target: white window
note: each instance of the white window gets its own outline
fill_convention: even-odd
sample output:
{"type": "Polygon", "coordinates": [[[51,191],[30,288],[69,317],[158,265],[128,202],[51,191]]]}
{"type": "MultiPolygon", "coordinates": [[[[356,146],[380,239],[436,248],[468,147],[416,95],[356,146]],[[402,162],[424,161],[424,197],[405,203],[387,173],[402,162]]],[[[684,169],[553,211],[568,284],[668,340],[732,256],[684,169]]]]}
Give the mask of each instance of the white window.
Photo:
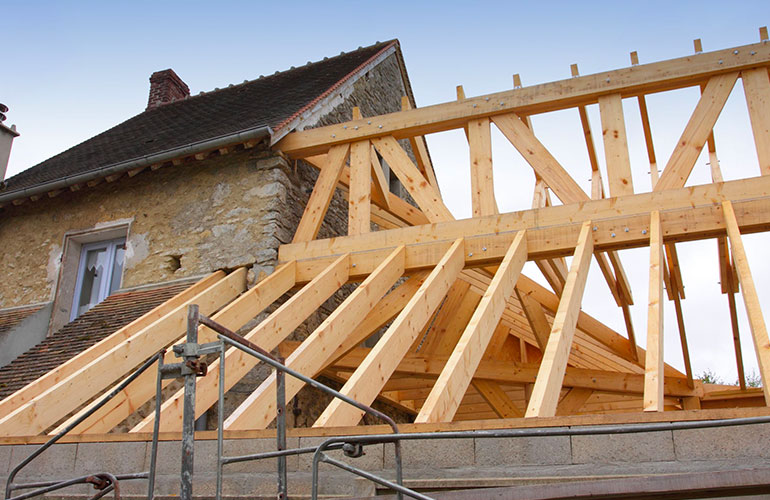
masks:
{"type": "Polygon", "coordinates": [[[70,321],[75,319],[106,298],[120,287],[125,251],[125,237],[111,240],[83,244],[81,248],[75,291],[70,316],[70,321]]]}

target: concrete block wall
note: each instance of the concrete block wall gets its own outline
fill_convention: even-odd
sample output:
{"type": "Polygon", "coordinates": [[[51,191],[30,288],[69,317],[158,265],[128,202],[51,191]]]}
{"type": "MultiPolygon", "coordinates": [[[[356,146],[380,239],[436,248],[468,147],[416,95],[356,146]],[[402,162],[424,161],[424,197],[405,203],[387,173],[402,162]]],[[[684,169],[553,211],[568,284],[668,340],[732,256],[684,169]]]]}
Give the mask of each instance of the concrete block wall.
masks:
{"type": "MultiPolygon", "coordinates": [[[[666,431],[616,435],[498,438],[482,438],[404,441],[403,446],[404,475],[408,485],[421,488],[459,488],[527,484],[647,474],[663,474],[765,468],[770,457],[770,424],[710,429],[666,431]]],[[[112,442],[64,444],[55,445],[30,466],[18,479],[26,481],[73,477],[98,472],[127,473],[147,470],[150,462],[150,442],[112,442]]],[[[276,483],[275,460],[225,465],[224,491],[230,497],[274,496],[276,483]]],[[[322,463],[319,490],[325,495],[358,496],[375,495],[375,486],[369,482],[322,463]]],[[[159,443],[157,495],[178,495],[181,445],[178,441],[159,443]]],[[[195,449],[195,495],[213,495],[215,486],[216,440],[198,440],[195,449]]],[[[346,458],[339,451],[329,452],[345,462],[390,479],[395,477],[392,444],[367,446],[365,456],[356,459],[346,458]]],[[[288,457],[290,495],[297,497],[308,495],[311,487],[311,455],[288,457]]],[[[275,450],[274,439],[226,440],[225,455],[230,456],[275,450]]],[[[4,481],[11,468],[33,451],[34,446],[25,445],[0,446],[0,475],[4,481]]],[[[142,496],[146,491],[145,481],[123,482],[120,489],[128,496],[142,496]]],[[[320,437],[289,437],[288,447],[316,446],[324,440],[320,437]]],[[[69,495],[83,495],[83,488],[75,488],[69,495]]]]}

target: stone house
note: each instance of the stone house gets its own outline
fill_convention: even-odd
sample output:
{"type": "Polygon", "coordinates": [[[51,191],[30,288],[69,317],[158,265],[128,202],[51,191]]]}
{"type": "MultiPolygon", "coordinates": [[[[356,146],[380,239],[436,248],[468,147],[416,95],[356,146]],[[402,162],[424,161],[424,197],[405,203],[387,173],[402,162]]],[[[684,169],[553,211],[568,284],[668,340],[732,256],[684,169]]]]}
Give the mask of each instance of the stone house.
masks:
{"type": "MultiPolygon", "coordinates": [[[[401,110],[403,95],[415,106],[398,40],[392,40],[224,88],[191,96],[188,87],[172,69],[153,73],[147,109],[128,120],[3,182],[0,196],[0,257],[5,273],[0,285],[0,367],[0,400],[182,290],[209,272],[247,266],[251,285],[276,264],[278,245],[290,242],[318,173],[306,163],[289,161],[271,146],[290,131],[349,120],[354,105],[366,116],[401,110]]],[[[326,217],[320,235],[345,234],[347,224],[346,205],[339,191],[326,217]]],[[[400,195],[400,186],[393,175],[391,190],[400,195]]]]}

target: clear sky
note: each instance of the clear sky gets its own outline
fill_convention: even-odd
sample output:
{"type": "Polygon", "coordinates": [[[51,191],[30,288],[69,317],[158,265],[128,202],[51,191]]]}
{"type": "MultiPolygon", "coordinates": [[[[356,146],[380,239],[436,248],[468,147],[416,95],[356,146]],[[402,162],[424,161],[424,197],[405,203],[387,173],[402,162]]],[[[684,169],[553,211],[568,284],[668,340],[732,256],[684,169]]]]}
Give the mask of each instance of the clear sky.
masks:
{"type": "MultiPolygon", "coordinates": [[[[517,72],[526,86],[570,77],[570,64],[577,63],[582,75],[629,66],[629,52],[636,50],[642,63],[692,54],[692,39],[702,38],[705,52],[759,41],[758,28],[770,24],[770,1],[528,2],[304,2],[204,1],[58,2],[50,1],[4,2],[0,7],[4,38],[0,83],[0,100],[10,108],[6,125],[16,124],[21,135],[13,145],[8,176],[22,171],[144,110],[151,72],[172,67],[196,94],[385,40],[399,38],[418,107],[455,99],[455,85],[463,84],[467,97],[509,89],[517,72]]],[[[715,242],[680,244],[680,254],[687,297],[683,304],[695,372],[711,368],[731,382],[736,375],[726,298],[719,293],[715,242]]],[[[716,127],[717,145],[726,180],[758,173],[740,81],[716,127]]],[[[468,150],[461,132],[430,136],[429,144],[445,201],[458,218],[470,216],[468,150]]],[[[535,132],[587,191],[590,172],[577,114],[564,112],[534,118],[535,132]]],[[[500,209],[507,211],[529,207],[534,176],[520,158],[498,133],[493,138],[496,192],[500,209]]],[[[668,156],[697,100],[697,90],[650,97],[649,104],[656,150],[661,165],[668,156]]],[[[645,346],[648,251],[644,249],[621,252],[635,290],[634,321],[640,345],[645,346]]],[[[635,100],[624,101],[636,190],[649,190],[648,166],[635,100]]],[[[622,316],[611,300],[597,267],[592,269],[583,308],[623,333],[622,316]]],[[[770,302],[770,265],[765,257],[766,239],[749,235],[749,255],[763,306],[770,302]]],[[[681,354],[672,303],[666,305],[666,360],[681,368],[681,354]]],[[[750,371],[757,366],[742,306],[740,311],[744,358],[750,371]]],[[[691,182],[709,182],[707,159],[700,158],[691,182]]],[[[588,108],[594,130],[601,130],[597,109],[588,108]]],[[[603,166],[601,140],[596,142],[603,166]]]]}

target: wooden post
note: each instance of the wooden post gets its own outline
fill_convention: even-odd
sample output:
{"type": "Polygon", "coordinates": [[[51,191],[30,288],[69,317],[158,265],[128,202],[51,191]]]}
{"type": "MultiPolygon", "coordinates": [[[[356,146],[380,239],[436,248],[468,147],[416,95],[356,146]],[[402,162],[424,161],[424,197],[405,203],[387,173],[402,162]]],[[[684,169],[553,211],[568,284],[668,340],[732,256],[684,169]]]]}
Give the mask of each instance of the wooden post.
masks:
{"type": "Polygon", "coordinates": [[[664,381],[663,334],[663,252],[660,214],[657,210],[651,213],[650,224],[650,253],[647,346],[647,351],[645,367],[644,411],[664,411],[664,394],[663,387],[664,381]]]}

